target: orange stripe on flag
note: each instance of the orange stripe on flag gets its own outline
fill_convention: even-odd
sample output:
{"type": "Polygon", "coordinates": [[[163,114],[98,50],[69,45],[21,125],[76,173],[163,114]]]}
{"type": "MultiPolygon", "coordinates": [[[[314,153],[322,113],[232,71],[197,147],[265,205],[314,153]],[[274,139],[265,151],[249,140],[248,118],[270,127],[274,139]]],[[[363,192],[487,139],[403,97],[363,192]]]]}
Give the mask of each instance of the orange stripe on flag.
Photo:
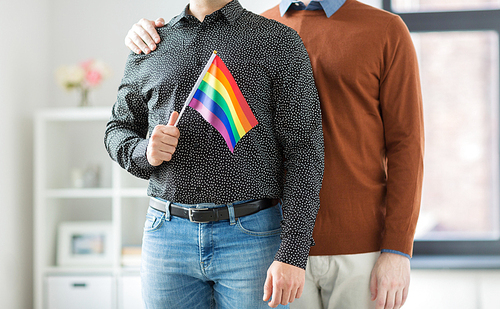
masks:
{"type": "MultiPolygon", "coordinates": [[[[230,72],[220,57],[216,56],[213,61],[213,62],[221,71],[226,78],[230,85],[233,90],[238,102],[246,102],[246,101],[241,92],[230,72]]],[[[251,126],[252,127],[258,124],[256,119],[248,104],[244,104],[240,103],[241,108],[251,126]]]]}
{"type": "Polygon", "coordinates": [[[209,68],[208,72],[217,78],[223,85],[227,91],[230,97],[236,112],[238,116],[245,131],[248,132],[252,127],[249,122],[246,115],[242,109],[240,104],[227,78],[221,70],[213,64],[209,68]]]}

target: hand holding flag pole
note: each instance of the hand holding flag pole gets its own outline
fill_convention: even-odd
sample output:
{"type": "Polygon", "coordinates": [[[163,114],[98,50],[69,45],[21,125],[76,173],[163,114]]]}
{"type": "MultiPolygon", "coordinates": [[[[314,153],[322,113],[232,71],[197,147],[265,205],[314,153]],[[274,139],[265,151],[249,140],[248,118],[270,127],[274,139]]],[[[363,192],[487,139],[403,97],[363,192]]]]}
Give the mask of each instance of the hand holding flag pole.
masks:
{"type": "Polygon", "coordinates": [[[177,126],[179,120],[184,112],[186,107],[189,106],[198,111],[204,119],[212,125],[223,137],[230,151],[233,152],[236,144],[247,132],[258,124],[258,122],[248,104],[232,75],[227,68],[221,58],[217,56],[217,52],[214,51],[204,68],[186,101],[174,125],[177,126]]]}
{"type": "Polygon", "coordinates": [[[171,115],[167,125],[157,125],[154,129],[150,136],[147,148],[146,156],[149,163],[153,166],[158,166],[165,161],[170,161],[175,151],[178,142],[179,134],[179,130],[173,126],[178,116],[178,114],[175,110],[171,115]]]}

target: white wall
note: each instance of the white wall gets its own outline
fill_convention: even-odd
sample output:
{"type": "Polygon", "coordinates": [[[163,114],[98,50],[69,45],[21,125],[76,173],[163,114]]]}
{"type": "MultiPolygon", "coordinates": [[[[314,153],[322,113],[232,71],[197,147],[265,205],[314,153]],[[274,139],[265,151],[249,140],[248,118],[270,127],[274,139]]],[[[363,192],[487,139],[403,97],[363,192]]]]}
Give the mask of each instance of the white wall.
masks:
{"type": "MultiPolygon", "coordinates": [[[[76,107],[78,100],[76,93],[66,93],[57,86],[52,75],[57,66],[76,63],[91,58],[98,58],[108,63],[114,72],[113,76],[92,94],[93,104],[111,106],[114,102],[128,52],[123,43],[124,36],[133,23],[143,17],[150,19],[163,17],[167,20],[181,12],[188,1],[160,0],[93,0],[79,1],[57,0],[32,0],[16,1],[0,0],[0,187],[0,308],[17,309],[32,309],[32,189],[32,138],[32,115],[35,110],[46,107],[76,107]]],[[[277,4],[280,0],[240,0],[243,6],[252,11],[259,13],[277,4]]],[[[365,0],[379,7],[381,0],[365,0]]]]}
{"type": "Polygon", "coordinates": [[[32,280],[32,133],[31,111],[35,108],[47,105],[48,83],[46,78],[48,54],[48,2],[43,0],[9,1],[0,0],[0,153],[0,308],[31,308],[32,280]]]}

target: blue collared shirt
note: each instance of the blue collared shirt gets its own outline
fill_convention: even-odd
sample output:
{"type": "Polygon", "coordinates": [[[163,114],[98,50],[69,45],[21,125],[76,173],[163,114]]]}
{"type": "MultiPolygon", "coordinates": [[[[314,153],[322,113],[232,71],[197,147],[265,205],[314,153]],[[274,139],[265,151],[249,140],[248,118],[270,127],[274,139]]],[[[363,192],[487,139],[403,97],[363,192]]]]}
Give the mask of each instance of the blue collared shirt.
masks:
{"type": "Polygon", "coordinates": [[[324,10],[326,15],[328,18],[332,15],[344,4],[346,0],[315,0],[311,1],[307,8],[301,1],[293,0],[282,0],[279,6],[281,17],[290,9],[301,10],[324,10]]]}

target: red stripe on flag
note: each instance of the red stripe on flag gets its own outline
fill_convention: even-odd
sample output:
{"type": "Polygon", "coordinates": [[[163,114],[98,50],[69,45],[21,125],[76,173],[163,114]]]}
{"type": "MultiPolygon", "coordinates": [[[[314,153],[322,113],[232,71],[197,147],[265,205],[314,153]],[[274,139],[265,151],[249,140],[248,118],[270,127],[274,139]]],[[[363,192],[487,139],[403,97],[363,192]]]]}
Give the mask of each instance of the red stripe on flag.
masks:
{"type": "Polygon", "coordinates": [[[213,62],[221,71],[227,79],[230,84],[233,91],[248,121],[253,128],[258,122],[255,117],[248,104],[242,94],[232,75],[220,57],[218,55],[214,58],[213,62]]]}

